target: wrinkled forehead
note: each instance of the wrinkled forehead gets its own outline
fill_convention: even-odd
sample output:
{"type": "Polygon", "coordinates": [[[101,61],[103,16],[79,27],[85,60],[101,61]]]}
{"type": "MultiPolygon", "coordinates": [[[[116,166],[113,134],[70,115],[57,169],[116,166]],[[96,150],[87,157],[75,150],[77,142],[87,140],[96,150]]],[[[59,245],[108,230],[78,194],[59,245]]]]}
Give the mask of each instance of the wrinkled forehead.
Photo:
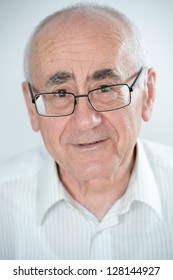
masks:
{"type": "Polygon", "coordinates": [[[70,60],[71,56],[77,60],[78,53],[80,55],[80,59],[86,60],[87,59],[93,58],[93,53],[95,53],[94,59],[95,60],[101,56],[102,52],[110,56],[110,52],[116,51],[122,54],[124,50],[124,46],[126,45],[127,33],[128,35],[127,28],[121,21],[107,15],[99,15],[88,16],[64,15],[62,17],[53,19],[42,28],[38,33],[33,44],[31,62],[32,60],[32,67],[35,73],[35,75],[41,64],[45,63],[53,57],[60,59],[65,59],[70,60]]]}

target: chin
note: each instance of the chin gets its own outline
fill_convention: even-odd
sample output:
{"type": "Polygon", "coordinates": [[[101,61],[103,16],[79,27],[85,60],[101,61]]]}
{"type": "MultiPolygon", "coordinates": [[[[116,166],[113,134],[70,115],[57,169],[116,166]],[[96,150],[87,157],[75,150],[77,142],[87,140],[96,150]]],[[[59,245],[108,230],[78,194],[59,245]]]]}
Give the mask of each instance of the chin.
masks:
{"type": "Polygon", "coordinates": [[[105,162],[102,164],[89,164],[86,166],[81,166],[72,172],[72,176],[74,176],[79,180],[87,180],[87,181],[91,180],[95,180],[103,178],[111,178],[114,172],[115,166],[116,165],[113,165],[109,164],[109,166],[105,164],[105,162]]]}

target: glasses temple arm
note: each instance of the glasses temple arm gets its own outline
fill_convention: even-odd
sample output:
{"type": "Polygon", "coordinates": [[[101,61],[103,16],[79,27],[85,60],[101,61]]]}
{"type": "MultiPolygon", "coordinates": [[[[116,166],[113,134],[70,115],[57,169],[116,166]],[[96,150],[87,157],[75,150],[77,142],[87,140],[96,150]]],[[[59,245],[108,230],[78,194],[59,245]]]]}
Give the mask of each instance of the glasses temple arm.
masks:
{"type": "Polygon", "coordinates": [[[143,71],[144,67],[141,67],[141,68],[138,74],[133,82],[130,87],[130,88],[131,93],[134,89],[140,76],[143,71]]]}
{"type": "Polygon", "coordinates": [[[26,83],[28,84],[28,87],[30,94],[32,102],[33,103],[35,103],[35,99],[34,96],[30,82],[26,83]]]}

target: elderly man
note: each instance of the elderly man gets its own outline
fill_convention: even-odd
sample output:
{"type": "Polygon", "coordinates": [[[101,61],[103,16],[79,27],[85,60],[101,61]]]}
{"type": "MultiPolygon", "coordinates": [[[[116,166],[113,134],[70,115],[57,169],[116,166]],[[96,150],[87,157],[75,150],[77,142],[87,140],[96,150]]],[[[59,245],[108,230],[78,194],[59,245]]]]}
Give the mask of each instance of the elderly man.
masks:
{"type": "Polygon", "coordinates": [[[138,139],[142,120],[149,121],[155,97],[155,71],[147,66],[146,54],[137,30],[125,16],[111,8],[86,4],[74,6],[58,12],[48,17],[38,26],[27,45],[25,57],[25,70],[26,80],[22,85],[33,131],[40,131],[46,148],[36,149],[20,156],[1,168],[0,203],[0,259],[173,259],[173,253],[173,152],[171,148],[138,139]]]}

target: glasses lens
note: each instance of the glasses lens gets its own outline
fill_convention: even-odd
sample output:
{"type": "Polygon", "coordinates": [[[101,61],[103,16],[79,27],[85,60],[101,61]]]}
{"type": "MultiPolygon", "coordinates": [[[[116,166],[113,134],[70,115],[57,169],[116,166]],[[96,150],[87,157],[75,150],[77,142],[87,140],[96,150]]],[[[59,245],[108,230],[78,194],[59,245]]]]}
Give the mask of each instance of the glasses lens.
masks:
{"type": "Polygon", "coordinates": [[[69,93],[46,93],[44,94],[40,94],[36,95],[36,104],[37,110],[40,115],[49,116],[64,116],[69,115],[73,112],[74,108],[74,98],[73,94],[69,93]]]}
{"type": "Polygon", "coordinates": [[[130,94],[128,86],[124,84],[125,85],[108,86],[102,87],[102,88],[91,91],[89,95],[90,101],[94,108],[98,111],[106,111],[118,109],[126,106],[130,104],[130,94]]]}

